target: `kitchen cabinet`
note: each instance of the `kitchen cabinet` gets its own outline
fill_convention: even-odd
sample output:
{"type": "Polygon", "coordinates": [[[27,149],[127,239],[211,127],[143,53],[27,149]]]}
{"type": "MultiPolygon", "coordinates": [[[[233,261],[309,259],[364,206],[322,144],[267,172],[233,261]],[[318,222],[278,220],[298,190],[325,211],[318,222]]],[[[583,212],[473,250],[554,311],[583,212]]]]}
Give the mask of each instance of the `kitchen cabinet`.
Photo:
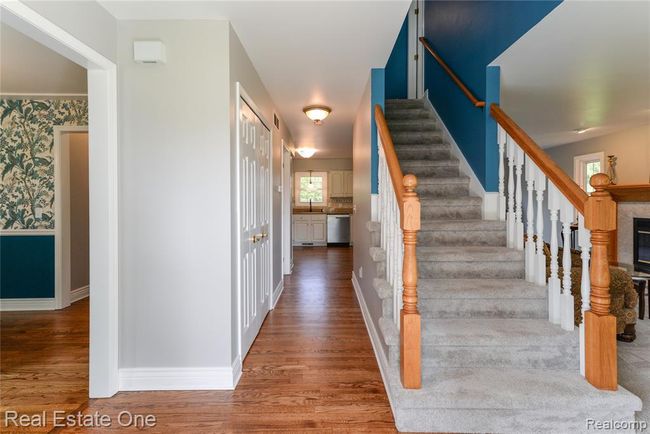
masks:
{"type": "Polygon", "coordinates": [[[324,214],[293,214],[293,245],[298,246],[304,245],[325,246],[327,243],[327,216],[324,214]]]}
{"type": "Polygon", "coordinates": [[[329,171],[329,193],[330,197],[334,198],[343,197],[352,197],[353,193],[353,182],[352,171],[347,170],[343,171],[329,171]]]}

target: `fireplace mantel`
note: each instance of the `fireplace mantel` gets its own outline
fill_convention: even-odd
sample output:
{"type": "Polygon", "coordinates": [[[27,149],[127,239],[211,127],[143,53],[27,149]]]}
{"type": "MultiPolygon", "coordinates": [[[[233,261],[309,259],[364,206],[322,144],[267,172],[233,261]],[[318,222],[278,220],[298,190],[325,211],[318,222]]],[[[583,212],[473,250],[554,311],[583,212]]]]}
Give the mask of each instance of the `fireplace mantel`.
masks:
{"type": "Polygon", "coordinates": [[[650,184],[629,184],[627,185],[610,185],[607,189],[610,193],[616,202],[650,202],[650,184]]]}

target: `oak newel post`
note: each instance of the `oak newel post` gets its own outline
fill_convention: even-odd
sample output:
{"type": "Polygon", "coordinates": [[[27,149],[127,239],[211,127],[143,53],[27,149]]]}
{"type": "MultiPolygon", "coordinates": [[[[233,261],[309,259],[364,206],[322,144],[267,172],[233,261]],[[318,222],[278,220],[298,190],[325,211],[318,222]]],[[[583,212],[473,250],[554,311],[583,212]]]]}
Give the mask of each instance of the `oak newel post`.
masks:
{"type": "Polygon", "coordinates": [[[591,232],[592,253],[590,270],[591,286],[591,309],[585,313],[585,377],[595,387],[606,390],[617,390],[617,382],[616,318],[610,313],[610,275],[608,257],[608,247],[610,231],[616,230],[616,203],[605,189],[611,182],[606,174],[600,173],[591,177],[590,184],[596,191],[587,199],[584,211],[585,225],[591,232]]]}
{"type": "Polygon", "coordinates": [[[402,383],[405,388],[417,389],[421,387],[421,321],[417,306],[417,260],[416,256],[417,232],[420,228],[420,203],[415,190],[418,181],[415,176],[410,174],[403,177],[403,184],[405,191],[403,198],[403,209],[401,215],[401,225],[403,232],[404,255],[403,264],[403,307],[400,314],[400,338],[401,376],[402,383]]]}

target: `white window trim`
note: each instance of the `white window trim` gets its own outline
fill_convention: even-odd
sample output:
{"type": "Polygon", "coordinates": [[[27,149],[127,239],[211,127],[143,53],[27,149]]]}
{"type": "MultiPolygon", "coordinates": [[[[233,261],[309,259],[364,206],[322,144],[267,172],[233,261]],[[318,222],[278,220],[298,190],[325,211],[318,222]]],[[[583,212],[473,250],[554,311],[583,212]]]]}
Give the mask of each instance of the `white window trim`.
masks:
{"type": "Polygon", "coordinates": [[[584,183],[584,169],[585,163],[595,160],[599,160],[600,162],[601,170],[605,170],[605,154],[601,150],[601,152],[579,155],[574,157],[574,180],[582,189],[586,191],[587,187],[584,183]]]}
{"type": "MultiPolygon", "coordinates": [[[[312,205],[325,205],[328,200],[328,172],[322,171],[312,171],[311,174],[312,177],[323,177],[323,202],[313,202],[312,200],[312,205]]],[[[300,202],[300,178],[304,176],[309,176],[309,171],[294,172],[294,185],[295,197],[294,195],[296,205],[308,205],[310,202],[300,202]]]]}

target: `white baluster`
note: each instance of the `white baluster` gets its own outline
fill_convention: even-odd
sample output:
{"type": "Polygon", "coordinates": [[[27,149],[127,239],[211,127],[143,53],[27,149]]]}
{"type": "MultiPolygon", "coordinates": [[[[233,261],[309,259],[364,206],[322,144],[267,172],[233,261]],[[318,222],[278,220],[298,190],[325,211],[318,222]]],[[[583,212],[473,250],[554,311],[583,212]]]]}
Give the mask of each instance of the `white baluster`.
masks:
{"type": "Polygon", "coordinates": [[[505,221],[506,215],[505,181],[504,159],[504,155],[506,142],[506,134],[504,129],[498,124],[498,137],[497,137],[499,152],[499,159],[498,174],[499,180],[498,184],[499,200],[499,221],[505,221]]]}
{"type": "Polygon", "coordinates": [[[537,284],[543,286],[546,284],[546,259],[543,250],[544,240],[543,242],[544,231],[543,204],[544,193],[546,186],[546,177],[542,171],[538,169],[536,172],[535,188],[536,192],[537,208],[537,217],[536,226],[537,230],[536,249],[536,266],[535,275],[537,284]]]}
{"type": "Polygon", "coordinates": [[[523,250],[524,246],[524,225],[522,219],[523,215],[522,202],[522,170],[524,162],[524,152],[519,146],[515,144],[515,163],[516,183],[515,206],[515,238],[514,247],[518,250],[523,250]]]}
{"type": "Polygon", "coordinates": [[[584,215],[578,214],[578,242],[581,249],[582,270],[581,281],[581,304],[582,320],[579,328],[580,342],[580,369],[583,376],[585,375],[585,334],[584,315],[590,308],[590,280],[589,273],[591,241],[591,235],[590,230],[586,229],[584,225],[584,215]]]}
{"type": "Polygon", "coordinates": [[[570,226],[574,220],[575,216],[575,210],[573,206],[566,197],[562,197],[561,214],[561,219],[563,226],[563,236],[564,240],[563,247],[563,281],[561,299],[561,324],[563,329],[569,331],[574,329],[574,298],[571,289],[572,285],[571,278],[571,230],[570,226]]]}
{"type": "Polygon", "coordinates": [[[559,267],[558,262],[558,236],[557,229],[558,215],[561,204],[561,194],[552,182],[548,182],[548,208],[550,212],[551,237],[550,244],[550,250],[551,254],[550,261],[550,276],[548,280],[548,309],[549,321],[555,324],[560,324],[561,319],[560,308],[560,297],[561,293],[558,272],[559,267]]]}
{"type": "Polygon", "coordinates": [[[535,282],[535,246],[533,238],[534,232],[534,202],[533,195],[535,176],[537,170],[538,170],[533,161],[526,154],[525,159],[525,178],[527,186],[527,212],[526,217],[527,221],[525,251],[525,268],[526,280],[529,282],[535,282]]]}
{"type": "Polygon", "coordinates": [[[506,136],[508,167],[508,187],[507,210],[506,223],[507,221],[507,245],[510,249],[514,247],[515,237],[515,225],[514,182],[515,147],[515,142],[508,136],[506,136]]]}

